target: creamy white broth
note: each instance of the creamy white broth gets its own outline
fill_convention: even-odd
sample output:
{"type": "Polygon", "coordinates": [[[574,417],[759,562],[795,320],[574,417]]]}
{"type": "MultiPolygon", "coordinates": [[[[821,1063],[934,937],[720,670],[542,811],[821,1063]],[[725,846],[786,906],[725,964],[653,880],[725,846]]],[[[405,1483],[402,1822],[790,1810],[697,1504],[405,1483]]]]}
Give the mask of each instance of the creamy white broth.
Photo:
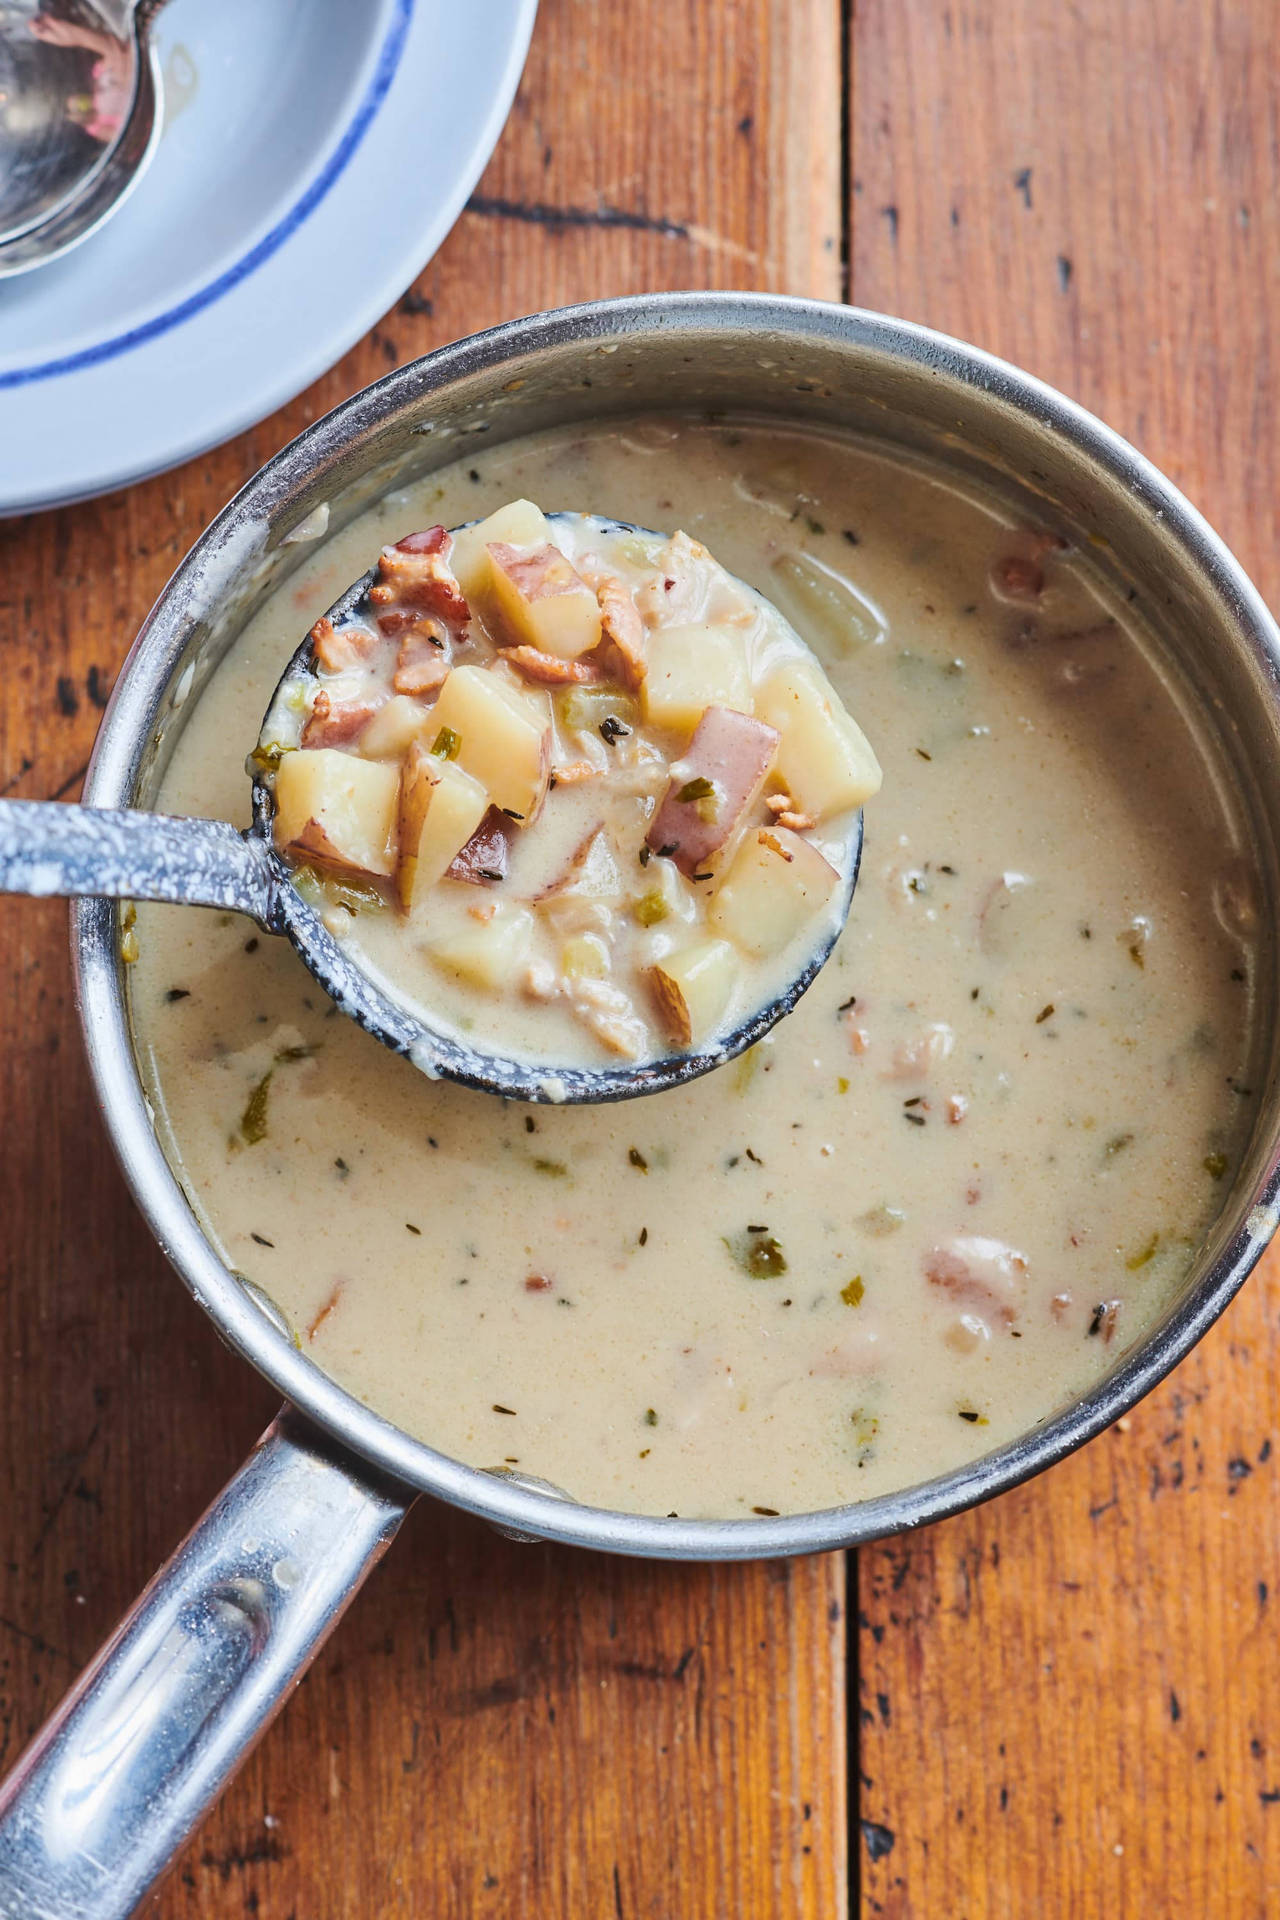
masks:
{"type": "Polygon", "coordinates": [[[238,920],[183,909],[138,908],[134,1024],[167,1151],[223,1257],[272,1296],[316,1362],[406,1430],[473,1464],[534,1474],[599,1505],[700,1517],[817,1508],[893,1489],[954,1466],[1027,1429],[1109,1369],[1173,1298],[1227,1185],[1247,1113],[1250,871],[1221,772],[1137,627],[1142,608],[1110,605],[1078,555],[1046,548],[1005,511],[950,480],[852,444],[772,427],[645,422],[499,446],[395,498],[317,550],[245,632],[191,715],[162,788],[165,808],[248,819],[243,756],[297,638],[381,543],[434,520],[455,525],[518,495],[689,532],[784,608],[877,744],[885,786],[867,816],[863,871],[848,929],[805,1001],[754,1053],[687,1089],[608,1109],[530,1110],[425,1080],[331,1010],[289,949],[238,920]]]}

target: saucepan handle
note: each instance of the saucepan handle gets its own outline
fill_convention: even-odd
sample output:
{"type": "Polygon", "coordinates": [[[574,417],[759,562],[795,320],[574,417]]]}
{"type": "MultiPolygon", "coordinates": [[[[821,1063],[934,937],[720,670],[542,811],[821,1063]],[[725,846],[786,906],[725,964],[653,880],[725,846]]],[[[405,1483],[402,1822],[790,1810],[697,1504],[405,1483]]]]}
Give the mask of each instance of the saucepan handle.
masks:
{"type": "Polygon", "coordinates": [[[353,1460],[287,1407],[241,1469],[160,1572],[0,1787],[0,1915],[6,1920],[126,1920],[201,1818],[298,1679],[397,1530],[412,1493],[353,1460]]]}

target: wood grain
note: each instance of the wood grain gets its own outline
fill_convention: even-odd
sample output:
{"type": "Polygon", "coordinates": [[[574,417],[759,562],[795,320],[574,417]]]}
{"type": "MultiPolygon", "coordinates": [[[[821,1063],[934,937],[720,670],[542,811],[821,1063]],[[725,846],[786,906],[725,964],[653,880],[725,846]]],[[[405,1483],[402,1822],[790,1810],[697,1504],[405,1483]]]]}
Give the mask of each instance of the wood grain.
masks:
{"type": "MultiPolygon", "coordinates": [[[[442,1915],[830,1917],[846,1909],[843,1569],[839,1556],[786,1567],[662,1568],[508,1544],[460,1516],[422,1507],[276,1726],[161,1890],[158,1915],[442,1915]]],[[[85,506],[0,527],[0,789],[30,798],[75,793],[109,684],[140,619],[191,539],[242,480],[305,423],[390,366],[483,325],[552,304],[643,288],[736,284],[839,293],[840,30],[838,0],[656,0],[623,9],[580,0],[544,0],[527,74],[502,145],[454,235],[407,296],[333,372],[282,413],[177,473],[85,506]]],[[[272,1395],[214,1339],[134,1215],[96,1119],[74,1025],[62,907],[0,900],[0,1328],[4,1389],[0,1412],[0,1767],[18,1750],[271,1415],[272,1395]]]]}
{"type": "MultiPolygon", "coordinates": [[[[1273,1256],[1197,1354],[1125,1423],[1065,1466],[992,1507],[864,1556],[859,1569],[861,1911],[902,1920],[1079,1920],[1085,1915],[1257,1917],[1274,1912],[1280,1873],[1280,1670],[1274,1656],[1280,1561],[1273,1444],[1280,1415],[1273,1351],[1280,1267],[1273,1256]]],[[[1125,5],[858,0],[851,53],[853,297],[978,341],[1065,388],[1137,441],[1206,511],[1274,602],[1280,595],[1275,317],[1280,291],[1280,173],[1273,77],[1280,18],[1271,0],[1199,5],[1147,0],[1125,5]]]]}

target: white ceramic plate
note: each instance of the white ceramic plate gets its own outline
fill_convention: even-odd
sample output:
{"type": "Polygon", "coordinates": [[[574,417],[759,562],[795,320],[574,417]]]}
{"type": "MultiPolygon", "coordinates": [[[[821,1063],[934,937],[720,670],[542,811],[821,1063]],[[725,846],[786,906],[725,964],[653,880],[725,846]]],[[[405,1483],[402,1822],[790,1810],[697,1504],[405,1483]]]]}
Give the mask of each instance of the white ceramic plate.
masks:
{"type": "Polygon", "coordinates": [[[523,66],[537,0],[173,0],[156,24],[167,106],[165,131],[148,174],[108,226],[62,260],[0,284],[0,514],[82,499],[169,468],[224,440],[287,401],[335,362],[400,296],[449,231],[497,141],[523,66]]]}

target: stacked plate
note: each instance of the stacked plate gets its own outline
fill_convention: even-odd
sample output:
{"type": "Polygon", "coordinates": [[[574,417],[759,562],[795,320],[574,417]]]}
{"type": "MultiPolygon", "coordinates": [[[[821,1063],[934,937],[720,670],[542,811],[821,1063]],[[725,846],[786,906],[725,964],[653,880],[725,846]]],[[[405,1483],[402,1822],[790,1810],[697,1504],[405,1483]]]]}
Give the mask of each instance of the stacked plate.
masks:
{"type": "Polygon", "coordinates": [[[154,28],[166,98],[164,131],[152,167],[117,215],[73,253],[21,277],[0,282],[0,513],[14,514],[93,495],[168,468],[222,441],[292,397],[337,360],[404,291],[449,231],[498,138],[523,66],[537,0],[488,0],[478,8],[425,0],[308,0],[172,0],[154,28]]]}

